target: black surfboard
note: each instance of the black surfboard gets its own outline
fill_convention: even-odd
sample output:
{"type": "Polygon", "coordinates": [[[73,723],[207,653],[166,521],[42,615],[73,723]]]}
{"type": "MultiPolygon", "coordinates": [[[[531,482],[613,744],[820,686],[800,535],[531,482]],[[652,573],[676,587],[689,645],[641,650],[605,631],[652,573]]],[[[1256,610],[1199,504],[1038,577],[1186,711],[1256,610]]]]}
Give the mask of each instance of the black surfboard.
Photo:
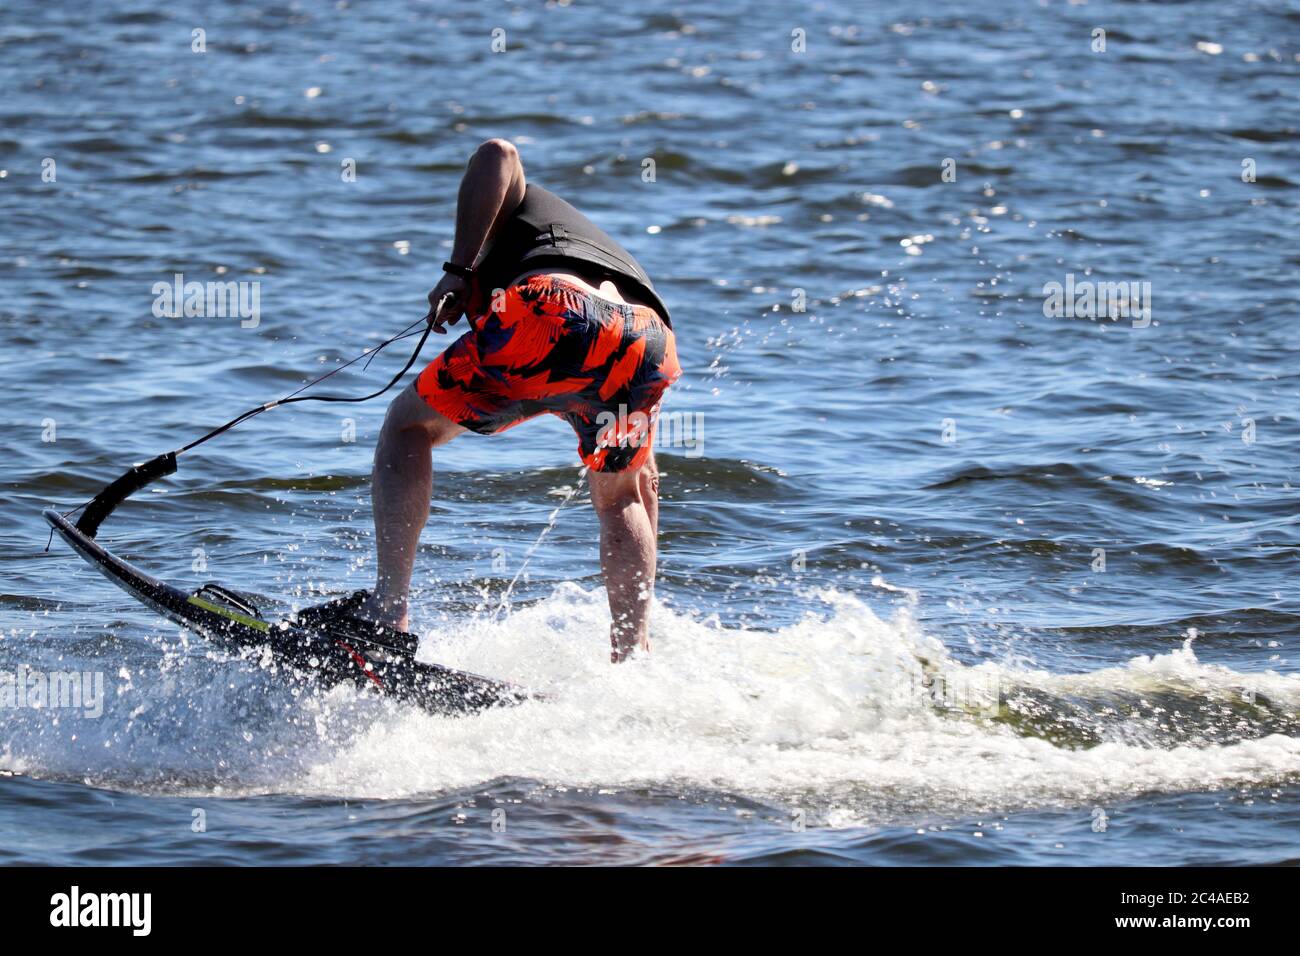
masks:
{"type": "Polygon", "coordinates": [[[86,561],[137,600],[167,618],[199,634],[227,650],[237,652],[269,650],[276,662],[297,678],[325,688],[348,682],[362,689],[415,704],[434,714],[466,715],[492,707],[510,705],[535,696],[511,683],[420,661],[406,654],[382,653],[364,641],[315,630],[291,617],[278,620],[266,620],[246,598],[216,584],[207,584],[190,593],[156,579],[106,550],[56,511],[45,510],[44,517],[70,546],[86,561]]]}

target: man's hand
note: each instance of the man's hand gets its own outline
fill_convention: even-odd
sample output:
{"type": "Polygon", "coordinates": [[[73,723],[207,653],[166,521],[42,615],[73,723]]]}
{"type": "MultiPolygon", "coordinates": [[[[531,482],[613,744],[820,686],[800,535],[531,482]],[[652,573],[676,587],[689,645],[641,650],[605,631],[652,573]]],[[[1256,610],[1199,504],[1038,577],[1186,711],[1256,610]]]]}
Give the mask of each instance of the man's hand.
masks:
{"type": "Polygon", "coordinates": [[[468,295],[468,283],[463,277],[446,272],[428,296],[430,309],[425,318],[437,334],[447,334],[444,325],[455,325],[465,312],[468,295]]]}

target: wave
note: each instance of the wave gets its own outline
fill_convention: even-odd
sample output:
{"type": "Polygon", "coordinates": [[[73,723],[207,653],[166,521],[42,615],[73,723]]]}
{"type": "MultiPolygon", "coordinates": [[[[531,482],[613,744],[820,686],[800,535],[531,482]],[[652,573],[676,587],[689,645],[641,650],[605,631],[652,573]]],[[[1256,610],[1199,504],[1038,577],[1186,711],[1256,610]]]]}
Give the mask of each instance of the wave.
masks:
{"type": "Polygon", "coordinates": [[[174,637],[162,660],[137,648],[127,683],[96,728],[59,729],[31,716],[8,723],[0,768],[40,776],[66,777],[132,791],[179,793],[289,793],[330,798],[397,798],[458,790],[505,778],[535,781],[543,786],[721,792],[785,806],[801,806],[829,825],[855,825],[947,812],[1108,803],[1144,793],[1280,784],[1300,778],[1300,676],[1243,672],[1198,661],[1192,639],[1171,653],[1139,657],[1085,674],[1063,674],[993,662],[964,664],[917,624],[909,599],[883,619],[858,595],[828,589],[795,596],[806,605],[803,620],[774,632],[722,626],[716,615],[654,607],[652,654],[619,667],[609,666],[603,647],[608,620],[602,591],[565,583],[548,597],[497,620],[446,611],[422,641],[420,656],[458,667],[512,678],[555,697],[467,719],[437,718],[338,689],[320,696],[294,694],[252,663],[228,663],[174,637]]]}

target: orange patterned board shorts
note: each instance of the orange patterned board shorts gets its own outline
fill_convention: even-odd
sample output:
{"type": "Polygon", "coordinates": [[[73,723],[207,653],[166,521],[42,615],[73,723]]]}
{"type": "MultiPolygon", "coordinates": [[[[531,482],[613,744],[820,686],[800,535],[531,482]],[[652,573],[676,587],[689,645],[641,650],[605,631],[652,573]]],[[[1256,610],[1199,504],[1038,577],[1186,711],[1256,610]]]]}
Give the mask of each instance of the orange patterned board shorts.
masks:
{"type": "Polygon", "coordinates": [[[615,472],[641,467],[649,456],[663,392],[681,375],[673,332],[653,308],[612,303],[570,282],[538,274],[506,290],[500,308],[470,320],[470,330],[453,343],[421,373],[415,385],[420,396],[437,411],[466,428],[484,434],[498,433],[540,413],[551,413],[567,420],[578,434],[580,459],[594,471],[615,472]]]}

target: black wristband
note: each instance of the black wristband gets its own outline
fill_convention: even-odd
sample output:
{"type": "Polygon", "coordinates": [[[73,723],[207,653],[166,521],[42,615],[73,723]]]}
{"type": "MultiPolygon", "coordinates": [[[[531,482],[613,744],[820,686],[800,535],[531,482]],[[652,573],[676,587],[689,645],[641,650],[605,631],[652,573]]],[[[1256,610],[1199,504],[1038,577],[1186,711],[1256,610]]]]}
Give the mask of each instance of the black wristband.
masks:
{"type": "Polygon", "coordinates": [[[471,279],[473,275],[473,269],[453,263],[450,261],[445,261],[442,266],[443,271],[456,275],[467,280],[471,279]]]}

